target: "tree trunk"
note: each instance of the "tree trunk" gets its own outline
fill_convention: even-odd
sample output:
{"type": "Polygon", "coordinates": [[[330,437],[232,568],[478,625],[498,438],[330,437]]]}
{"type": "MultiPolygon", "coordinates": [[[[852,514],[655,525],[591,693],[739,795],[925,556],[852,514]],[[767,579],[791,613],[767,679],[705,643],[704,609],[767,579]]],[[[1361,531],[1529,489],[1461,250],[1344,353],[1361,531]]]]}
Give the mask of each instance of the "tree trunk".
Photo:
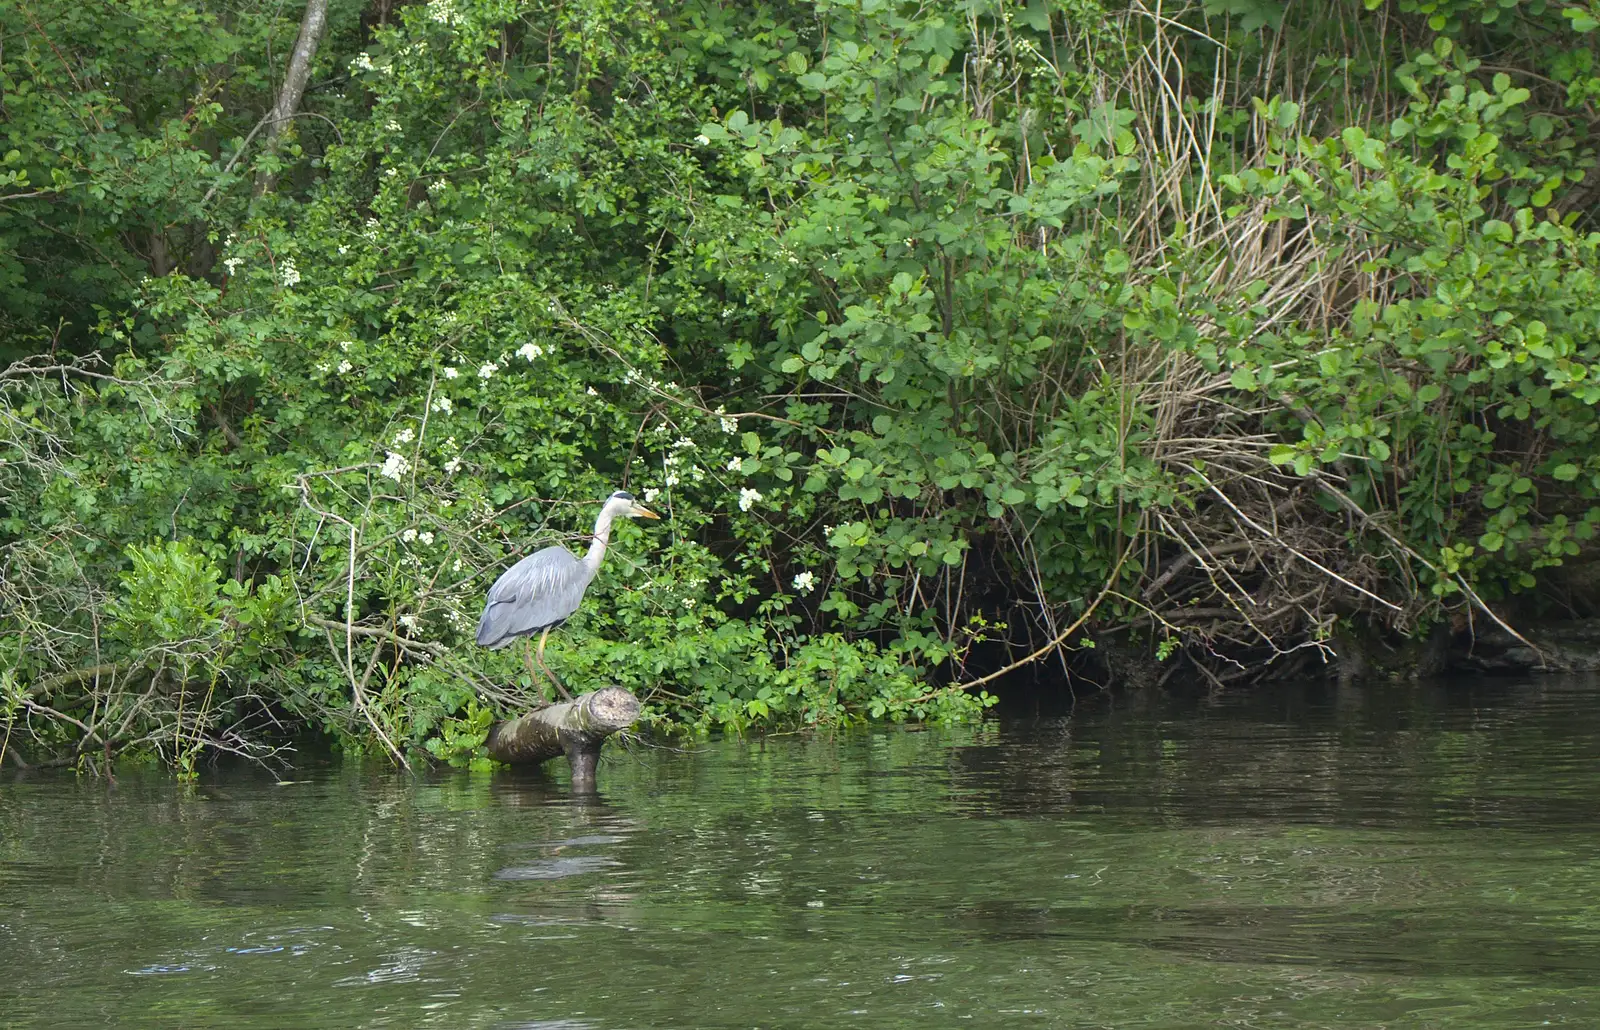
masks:
{"type": "Polygon", "coordinates": [[[509,764],[536,764],[565,753],[571,765],[574,789],[593,789],[597,758],[604,738],[633,724],[639,714],[641,703],[632,693],[621,687],[611,686],[581,695],[573,701],[556,704],[493,726],[487,738],[487,747],[491,758],[509,764]]]}
{"type": "MultiPolygon", "coordinates": [[[[270,153],[275,149],[280,136],[297,110],[309,79],[311,68],[326,22],[328,0],[308,0],[299,33],[279,95],[266,120],[266,151],[270,153]]],[[[276,176],[263,171],[258,174],[254,194],[259,197],[274,187],[276,176]]]]}

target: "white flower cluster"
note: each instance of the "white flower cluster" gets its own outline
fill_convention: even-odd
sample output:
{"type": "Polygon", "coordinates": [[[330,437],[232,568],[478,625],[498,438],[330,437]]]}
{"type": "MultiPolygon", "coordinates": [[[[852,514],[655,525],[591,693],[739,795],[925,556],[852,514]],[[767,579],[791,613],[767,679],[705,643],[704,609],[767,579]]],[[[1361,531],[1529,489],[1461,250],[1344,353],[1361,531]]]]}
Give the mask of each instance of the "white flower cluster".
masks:
{"type": "Polygon", "coordinates": [[[719,417],[721,429],[725,434],[732,434],[738,432],[738,422],[736,417],[730,416],[726,413],[725,407],[719,406],[714,413],[719,417]]]}
{"type": "Polygon", "coordinates": [[[285,259],[279,264],[279,276],[283,287],[291,287],[297,285],[302,279],[291,257],[285,259]]]}
{"type": "Polygon", "coordinates": [[[739,506],[742,511],[750,511],[756,503],[764,499],[763,494],[758,490],[751,488],[741,488],[739,492],[739,506]]]}
{"type": "Polygon", "coordinates": [[[815,574],[808,570],[800,573],[794,577],[792,582],[794,587],[802,593],[810,593],[815,587],[815,574]]]}
{"type": "Polygon", "coordinates": [[[499,370],[499,366],[493,362],[485,362],[478,370],[478,377],[483,380],[488,380],[499,370]]]}
{"type": "Polygon", "coordinates": [[[432,411],[447,415],[451,413],[453,406],[452,402],[449,397],[441,395],[434,398],[430,406],[432,411]]]}
{"type": "Polygon", "coordinates": [[[515,353],[531,363],[537,358],[543,356],[544,352],[543,348],[537,344],[530,341],[523,344],[515,353]]]}
{"type": "Polygon", "coordinates": [[[406,427],[396,434],[394,445],[399,446],[413,442],[415,438],[415,430],[410,427],[406,427]]]}
{"type": "Polygon", "coordinates": [[[236,273],[237,268],[244,263],[244,258],[235,256],[224,259],[222,263],[225,269],[227,275],[232,276],[236,273]]]}
{"type": "Polygon", "coordinates": [[[338,373],[342,375],[351,371],[353,367],[352,363],[348,360],[342,360],[339,364],[337,368],[338,373]]]}
{"type": "Polygon", "coordinates": [[[462,20],[462,15],[456,10],[453,0],[429,0],[427,7],[428,16],[435,22],[446,25],[459,24],[462,20]]]}
{"type": "Polygon", "coordinates": [[[662,390],[664,385],[668,388],[675,388],[676,384],[664,384],[655,378],[642,375],[630,367],[624,374],[624,381],[630,384],[642,385],[652,390],[658,391],[662,390]]]}
{"type": "Polygon", "coordinates": [[[644,492],[644,499],[646,503],[653,503],[660,494],[660,490],[655,488],[647,488],[644,492]]]}
{"type": "Polygon", "coordinates": [[[709,137],[703,133],[696,136],[694,141],[699,145],[704,146],[709,145],[711,141],[709,137]]]}
{"type": "Polygon", "coordinates": [[[731,458],[727,466],[727,471],[734,472],[743,472],[743,462],[741,457],[736,456],[731,458]]]}
{"type": "Polygon", "coordinates": [[[447,188],[447,182],[441,178],[430,183],[427,188],[427,192],[431,195],[435,195],[447,188]]]}
{"type": "Polygon", "coordinates": [[[374,67],[369,54],[366,52],[360,52],[357,56],[350,61],[348,67],[351,72],[373,71],[374,67]]]}
{"type": "Polygon", "coordinates": [[[389,451],[385,461],[380,469],[379,474],[398,483],[404,475],[410,470],[410,462],[402,455],[393,451],[389,451]]]}
{"type": "Polygon", "coordinates": [[[459,375],[459,369],[453,366],[447,366],[443,371],[443,377],[446,379],[456,379],[459,375]]]}
{"type": "Polygon", "coordinates": [[[451,458],[445,462],[443,468],[449,474],[453,474],[458,471],[462,463],[462,458],[458,455],[451,458]]]}

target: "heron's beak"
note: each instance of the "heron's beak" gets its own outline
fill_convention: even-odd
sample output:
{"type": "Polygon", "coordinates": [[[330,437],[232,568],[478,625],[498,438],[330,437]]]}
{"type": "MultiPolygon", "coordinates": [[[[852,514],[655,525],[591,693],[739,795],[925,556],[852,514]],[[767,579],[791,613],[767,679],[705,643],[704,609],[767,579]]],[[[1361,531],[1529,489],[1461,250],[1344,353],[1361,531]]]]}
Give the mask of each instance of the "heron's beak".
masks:
{"type": "Polygon", "coordinates": [[[641,517],[651,519],[660,519],[659,515],[641,505],[635,504],[631,507],[629,514],[634,517],[641,517]]]}

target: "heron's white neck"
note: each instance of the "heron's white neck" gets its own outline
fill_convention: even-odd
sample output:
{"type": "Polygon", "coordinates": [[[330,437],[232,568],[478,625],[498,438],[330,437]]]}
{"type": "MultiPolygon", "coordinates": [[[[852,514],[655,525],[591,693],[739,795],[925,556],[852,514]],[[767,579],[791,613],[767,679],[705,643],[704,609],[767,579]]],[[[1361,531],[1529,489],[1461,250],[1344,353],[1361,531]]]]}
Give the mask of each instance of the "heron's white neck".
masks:
{"type": "Polygon", "coordinates": [[[590,547],[583,561],[592,574],[597,570],[605,554],[616,512],[613,506],[608,503],[603,508],[596,522],[590,547]]]}

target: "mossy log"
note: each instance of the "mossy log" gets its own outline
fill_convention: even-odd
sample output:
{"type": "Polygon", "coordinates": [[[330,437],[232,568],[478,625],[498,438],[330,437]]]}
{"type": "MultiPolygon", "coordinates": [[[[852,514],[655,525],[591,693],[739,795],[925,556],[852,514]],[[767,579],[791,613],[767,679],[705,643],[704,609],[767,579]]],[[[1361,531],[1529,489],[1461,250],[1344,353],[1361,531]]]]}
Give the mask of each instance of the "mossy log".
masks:
{"type": "Polygon", "coordinates": [[[486,743],[490,756],[497,761],[517,765],[541,763],[565,753],[571,766],[574,788],[592,789],[600,747],[607,737],[633,724],[640,712],[641,703],[632,693],[621,687],[609,686],[581,695],[572,701],[552,705],[491,727],[486,743]]]}

